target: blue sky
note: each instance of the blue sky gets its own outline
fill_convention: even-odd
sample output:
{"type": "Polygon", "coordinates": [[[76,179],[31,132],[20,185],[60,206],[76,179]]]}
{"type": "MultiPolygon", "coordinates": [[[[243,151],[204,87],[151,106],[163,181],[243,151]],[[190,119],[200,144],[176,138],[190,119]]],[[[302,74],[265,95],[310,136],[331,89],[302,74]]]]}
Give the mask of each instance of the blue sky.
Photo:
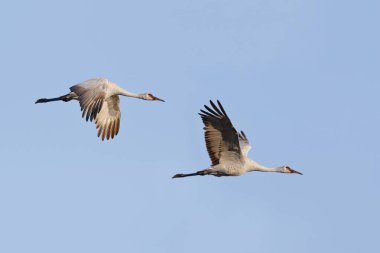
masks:
{"type": "Polygon", "coordinates": [[[224,0],[162,1],[8,1],[0,3],[2,101],[0,192],[0,252],[242,252],[379,252],[378,236],[379,232],[380,195],[378,158],[380,138],[379,93],[380,36],[378,31],[380,19],[378,1],[310,1],[294,0],[276,1],[230,1],[224,0]],[[253,173],[231,178],[200,177],[172,180],[171,176],[179,172],[190,172],[206,168],[210,163],[204,144],[202,126],[198,111],[210,99],[220,99],[236,127],[246,132],[253,146],[250,157],[267,166],[289,165],[305,176],[270,173],[253,173]],[[35,99],[66,94],[70,86],[92,77],[106,77],[132,92],[151,92],[168,102],[157,103],[121,98],[122,121],[120,133],[112,142],[102,142],[97,138],[95,126],[82,120],[78,102],[34,105],[35,99]]]}

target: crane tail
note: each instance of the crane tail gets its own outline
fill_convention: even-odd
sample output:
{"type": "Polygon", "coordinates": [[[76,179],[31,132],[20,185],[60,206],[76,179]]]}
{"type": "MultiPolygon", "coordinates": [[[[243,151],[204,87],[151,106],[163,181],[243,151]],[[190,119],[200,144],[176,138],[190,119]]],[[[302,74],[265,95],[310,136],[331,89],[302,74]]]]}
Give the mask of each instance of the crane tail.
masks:
{"type": "Polygon", "coordinates": [[[70,93],[69,93],[65,95],[59,97],[47,99],[48,98],[41,98],[36,101],[35,104],[40,103],[44,103],[56,101],[62,101],[67,102],[77,97],[78,96],[75,96],[72,92],[70,93]]]}

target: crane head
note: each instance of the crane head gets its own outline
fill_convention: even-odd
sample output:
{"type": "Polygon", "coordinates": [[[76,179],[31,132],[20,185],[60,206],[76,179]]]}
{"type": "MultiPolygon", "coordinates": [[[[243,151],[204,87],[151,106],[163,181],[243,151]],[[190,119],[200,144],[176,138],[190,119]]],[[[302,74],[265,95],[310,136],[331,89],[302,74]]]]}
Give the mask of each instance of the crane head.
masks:
{"type": "Polygon", "coordinates": [[[294,173],[298,174],[303,175],[303,174],[299,172],[294,170],[288,166],[284,166],[283,168],[285,173],[294,173]]]}
{"type": "Polygon", "coordinates": [[[158,101],[165,102],[164,100],[157,97],[156,97],[149,92],[147,94],[146,92],[143,96],[143,99],[153,101],[158,101]]]}

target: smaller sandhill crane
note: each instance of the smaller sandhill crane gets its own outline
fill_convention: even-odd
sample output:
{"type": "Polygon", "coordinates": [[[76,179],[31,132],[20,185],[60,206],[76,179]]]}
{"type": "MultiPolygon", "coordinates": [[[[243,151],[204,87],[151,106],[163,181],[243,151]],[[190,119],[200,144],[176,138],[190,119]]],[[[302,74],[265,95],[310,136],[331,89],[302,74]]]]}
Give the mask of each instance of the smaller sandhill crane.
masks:
{"type": "Polygon", "coordinates": [[[160,101],[165,102],[165,101],[154,96],[150,93],[137,94],[126,91],[114,83],[104,78],[94,78],[96,79],[91,79],[70,87],[70,91],[68,94],[58,97],[49,99],[43,98],[39,99],[34,103],[43,103],[55,101],[62,101],[67,102],[73,100],[79,100],[82,113],[82,117],[86,117],[86,121],[92,121],[95,119],[96,128],[98,129],[98,137],[101,136],[102,140],[113,138],[118,134],[120,126],[120,117],[121,115],[119,105],[119,95],[124,96],[137,98],[152,101],[160,101]]]}
{"type": "Polygon", "coordinates": [[[217,101],[219,108],[210,100],[211,108],[205,105],[207,111],[203,110],[199,114],[201,117],[204,124],[206,147],[212,164],[209,168],[194,173],[184,174],[177,174],[172,177],[175,178],[179,178],[191,176],[198,176],[211,175],[219,177],[222,176],[239,176],[247,172],[256,171],[267,172],[296,173],[301,175],[303,174],[292,169],[288,166],[284,166],[272,168],[261,165],[247,157],[248,153],[251,148],[251,146],[244,132],[242,130],[239,134],[232,124],[224,109],[219,101],[217,101]]]}

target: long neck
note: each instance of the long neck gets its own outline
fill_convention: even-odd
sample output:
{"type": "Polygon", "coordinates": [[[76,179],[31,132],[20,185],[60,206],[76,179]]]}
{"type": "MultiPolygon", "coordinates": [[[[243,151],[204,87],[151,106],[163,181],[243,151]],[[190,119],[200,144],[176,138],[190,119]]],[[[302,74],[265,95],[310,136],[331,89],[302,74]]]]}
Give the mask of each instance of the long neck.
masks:
{"type": "Polygon", "coordinates": [[[114,94],[117,95],[125,96],[130,97],[138,98],[143,99],[144,94],[140,94],[134,93],[127,91],[116,85],[114,85],[113,90],[114,94]]]}
{"type": "Polygon", "coordinates": [[[126,91],[119,93],[119,95],[130,97],[138,98],[143,99],[143,95],[145,94],[139,94],[133,93],[126,91]]]}
{"type": "Polygon", "coordinates": [[[253,171],[270,172],[278,172],[282,173],[284,172],[282,167],[267,167],[257,163],[258,162],[252,161],[254,160],[249,160],[249,161],[247,165],[247,171],[253,171]]]}

